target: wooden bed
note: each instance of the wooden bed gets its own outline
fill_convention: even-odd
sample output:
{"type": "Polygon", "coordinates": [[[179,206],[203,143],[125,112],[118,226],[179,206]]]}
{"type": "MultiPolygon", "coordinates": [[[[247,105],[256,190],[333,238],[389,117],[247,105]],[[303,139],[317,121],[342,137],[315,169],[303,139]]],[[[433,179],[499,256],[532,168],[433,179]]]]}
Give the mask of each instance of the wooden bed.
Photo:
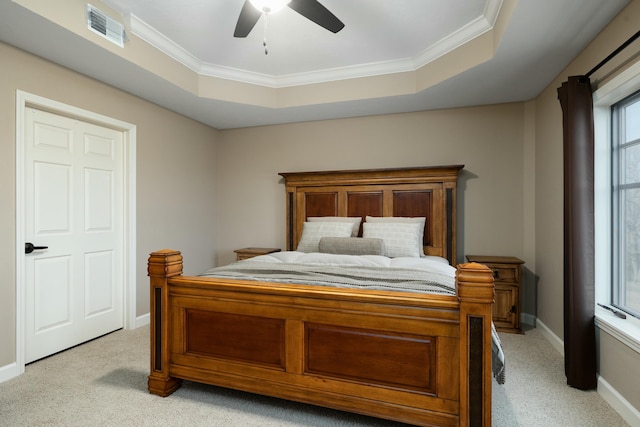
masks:
{"type": "MultiPolygon", "coordinates": [[[[151,284],[151,370],[148,380],[149,392],[166,397],[179,388],[183,379],[226,387],[418,425],[449,426],[491,426],[491,367],[491,309],[494,296],[492,272],[485,266],[473,263],[457,265],[456,296],[339,288],[182,276],[182,255],[174,250],[161,250],[150,255],[148,268],[151,284]]],[[[425,254],[442,256],[456,264],[456,184],[461,165],[439,167],[327,172],[282,173],[286,187],[287,219],[287,250],[296,248],[306,218],[313,216],[427,216],[424,240],[425,254]]]]}

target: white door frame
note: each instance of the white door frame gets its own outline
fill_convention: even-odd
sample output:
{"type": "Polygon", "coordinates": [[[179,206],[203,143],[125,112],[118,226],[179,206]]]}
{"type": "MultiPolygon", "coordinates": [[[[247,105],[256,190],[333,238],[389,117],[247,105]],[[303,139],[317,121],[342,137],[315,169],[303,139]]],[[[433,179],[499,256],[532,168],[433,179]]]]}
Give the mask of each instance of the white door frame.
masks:
{"type": "Polygon", "coordinates": [[[25,264],[24,245],[25,241],[24,224],[25,211],[24,144],[25,111],[27,107],[42,109],[53,113],[93,123],[123,132],[124,182],[124,242],[123,261],[125,282],[124,287],[124,317],[123,321],[125,329],[134,329],[136,325],[136,181],[136,126],[132,124],[18,90],[16,94],[16,285],[16,369],[14,377],[25,372],[25,277],[24,272],[25,264]]]}

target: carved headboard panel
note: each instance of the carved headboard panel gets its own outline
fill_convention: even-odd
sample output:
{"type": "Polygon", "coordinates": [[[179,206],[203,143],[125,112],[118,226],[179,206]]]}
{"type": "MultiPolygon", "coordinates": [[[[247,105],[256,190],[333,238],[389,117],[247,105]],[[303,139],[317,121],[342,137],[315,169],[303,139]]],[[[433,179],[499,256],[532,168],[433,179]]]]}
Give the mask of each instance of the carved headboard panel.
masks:
{"type": "Polygon", "coordinates": [[[456,199],[457,177],[463,165],[388,169],[374,169],[345,171],[301,172],[279,173],[285,179],[287,207],[287,250],[293,250],[297,247],[306,218],[316,216],[360,216],[364,219],[367,215],[374,216],[427,217],[423,242],[425,254],[441,256],[448,259],[453,266],[456,262],[456,199]]]}

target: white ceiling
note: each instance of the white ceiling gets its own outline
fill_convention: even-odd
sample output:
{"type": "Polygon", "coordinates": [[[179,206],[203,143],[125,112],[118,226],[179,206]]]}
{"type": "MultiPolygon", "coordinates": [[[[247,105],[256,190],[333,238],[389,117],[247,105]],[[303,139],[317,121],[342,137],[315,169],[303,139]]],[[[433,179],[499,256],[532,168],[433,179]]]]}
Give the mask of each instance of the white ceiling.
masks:
{"type": "Polygon", "coordinates": [[[337,71],[368,66],[379,65],[410,60],[439,41],[451,36],[470,23],[483,17],[486,3],[499,6],[500,0],[375,0],[319,0],[346,24],[343,30],[334,34],[321,27],[289,8],[260,19],[247,38],[233,38],[233,31],[244,0],[222,1],[176,0],[103,0],[126,17],[131,15],[134,27],[144,25],[157,31],[200,61],[205,72],[215,73],[219,67],[244,72],[266,76],[279,77],[290,75],[313,74],[329,70],[337,71]],[[266,35],[269,54],[264,54],[263,41],[266,35]]]}
{"type": "MultiPolygon", "coordinates": [[[[319,0],[346,25],[338,34],[331,33],[288,8],[268,17],[268,26],[265,33],[264,15],[246,39],[233,38],[233,31],[243,0],[102,0],[121,14],[131,37],[141,37],[200,74],[277,88],[414,70],[455,49],[488,30],[500,9],[508,0],[468,0],[319,0]],[[269,54],[265,56],[262,41],[266,33],[269,54]]],[[[188,92],[97,45],[76,35],[8,0],[0,0],[0,40],[18,47],[220,129],[324,119],[523,101],[536,97],[626,4],[627,0],[518,0],[493,58],[415,94],[379,97],[283,108],[272,108],[207,98],[188,92]]]]}

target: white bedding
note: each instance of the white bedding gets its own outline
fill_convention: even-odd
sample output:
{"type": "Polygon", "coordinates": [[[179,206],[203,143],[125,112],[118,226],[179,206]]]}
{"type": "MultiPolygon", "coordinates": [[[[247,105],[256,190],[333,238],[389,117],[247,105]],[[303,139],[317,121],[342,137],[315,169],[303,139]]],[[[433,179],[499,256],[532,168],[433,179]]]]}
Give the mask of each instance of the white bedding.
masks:
{"type": "Polygon", "coordinates": [[[455,270],[446,263],[434,258],[389,258],[378,255],[353,255],[293,252],[280,252],[244,260],[225,266],[213,268],[202,274],[205,276],[280,283],[301,284],[347,288],[355,288],[455,295],[455,270]]]}
{"type": "Polygon", "coordinates": [[[449,265],[448,261],[444,258],[435,256],[411,257],[401,257],[391,258],[379,255],[352,255],[317,253],[308,253],[293,251],[283,251],[254,257],[244,261],[274,263],[283,263],[340,266],[384,267],[393,268],[415,269],[429,271],[434,271],[455,278],[455,268],[449,265]]]}

